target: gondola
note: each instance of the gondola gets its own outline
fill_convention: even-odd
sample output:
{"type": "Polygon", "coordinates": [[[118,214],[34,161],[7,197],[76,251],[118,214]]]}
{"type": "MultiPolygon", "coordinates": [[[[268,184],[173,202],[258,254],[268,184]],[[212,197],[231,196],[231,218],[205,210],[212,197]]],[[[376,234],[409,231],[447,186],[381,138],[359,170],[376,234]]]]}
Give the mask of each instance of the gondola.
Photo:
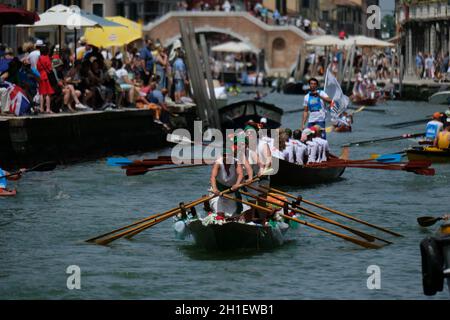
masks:
{"type": "Polygon", "coordinates": [[[282,246],[288,238],[287,234],[290,229],[298,227],[296,222],[276,222],[266,223],[263,225],[252,222],[249,223],[232,221],[227,222],[223,221],[217,222],[210,216],[207,218],[201,218],[178,220],[174,225],[176,237],[181,240],[184,240],[190,236],[194,239],[196,246],[209,251],[227,251],[244,249],[253,250],[267,250],[276,248],[282,246]]]}
{"type": "Polygon", "coordinates": [[[235,129],[244,128],[247,122],[251,120],[258,123],[263,118],[267,118],[267,129],[275,129],[280,127],[283,114],[283,110],[272,104],[254,100],[246,100],[231,104],[219,109],[219,112],[222,128],[231,129],[235,129]]]}
{"type": "Polygon", "coordinates": [[[415,160],[426,160],[430,161],[434,163],[445,163],[450,162],[450,149],[444,149],[444,150],[433,147],[413,147],[405,151],[407,156],[410,161],[415,160]]]}
{"type": "Polygon", "coordinates": [[[289,95],[302,95],[306,93],[308,91],[305,91],[305,85],[303,82],[300,81],[296,82],[287,82],[283,88],[283,93],[289,95]]]}
{"type": "Polygon", "coordinates": [[[271,177],[271,185],[278,186],[282,186],[286,185],[291,186],[308,186],[318,184],[327,183],[339,180],[345,171],[345,167],[329,168],[313,168],[305,166],[301,166],[284,160],[279,159],[279,169],[277,173],[271,177]]]}

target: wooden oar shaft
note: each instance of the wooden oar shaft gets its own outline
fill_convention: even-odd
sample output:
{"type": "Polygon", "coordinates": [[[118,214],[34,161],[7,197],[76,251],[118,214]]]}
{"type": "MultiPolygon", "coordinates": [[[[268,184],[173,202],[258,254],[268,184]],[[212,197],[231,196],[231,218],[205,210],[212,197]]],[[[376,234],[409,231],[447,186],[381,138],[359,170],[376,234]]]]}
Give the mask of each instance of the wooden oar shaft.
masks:
{"type": "Polygon", "coordinates": [[[150,169],[145,167],[141,167],[129,168],[126,172],[127,176],[142,175],[148,172],[159,171],[163,171],[179,169],[193,168],[197,167],[206,166],[209,164],[199,164],[199,165],[179,166],[164,168],[150,169]]]}
{"type": "Polygon", "coordinates": [[[406,139],[414,138],[422,136],[424,136],[424,133],[417,133],[415,134],[405,134],[401,136],[391,137],[376,139],[362,141],[354,142],[344,145],[345,146],[352,146],[368,144],[379,142],[386,142],[399,140],[406,139]]]}
{"type": "MultiPolygon", "coordinates": [[[[155,221],[152,222],[146,225],[140,227],[136,230],[133,231],[125,236],[129,239],[147,229],[181,212],[181,208],[178,208],[176,213],[173,214],[167,217],[161,217],[161,220],[155,221]]],[[[226,197],[226,193],[233,191],[230,189],[225,191],[224,191],[218,195],[214,195],[197,201],[184,206],[184,209],[189,209],[198,205],[205,202],[209,201],[218,196],[222,196],[226,197]]],[[[260,178],[256,178],[249,183],[252,183],[260,178]]],[[[244,187],[245,184],[240,185],[244,187]]]]}
{"type": "Polygon", "coordinates": [[[381,248],[381,246],[354,238],[341,233],[336,232],[314,224],[304,221],[282,214],[281,216],[286,219],[291,220],[300,224],[319,230],[336,236],[348,241],[361,246],[365,248],[373,249],[377,249],[381,248]]]}
{"type": "MultiPolygon", "coordinates": [[[[118,239],[126,236],[135,235],[151,227],[172,217],[181,212],[181,208],[178,207],[168,211],[164,214],[157,217],[151,221],[135,224],[134,224],[132,229],[126,228],[127,230],[121,232],[105,239],[97,237],[96,243],[102,245],[106,245],[118,239]]],[[[225,194],[233,191],[231,188],[222,192],[218,195],[214,195],[207,197],[203,197],[184,206],[184,209],[189,209],[207,201],[209,201],[216,197],[225,195],[225,194]]],[[[240,187],[246,186],[259,180],[259,177],[249,182],[244,183],[239,186],[240,187]]],[[[122,227],[121,230],[125,230],[122,227]]]]}
{"type": "MultiPolygon", "coordinates": [[[[318,208],[324,210],[328,211],[335,214],[342,216],[349,219],[363,224],[379,230],[390,234],[399,237],[403,237],[402,235],[384,228],[378,226],[357,218],[347,214],[327,207],[304,199],[302,199],[302,202],[318,208]]],[[[298,198],[292,195],[280,190],[273,188],[266,188],[265,186],[261,186],[261,187],[270,191],[273,191],[280,194],[293,199],[297,200],[298,198]]]]}
{"type": "MultiPolygon", "coordinates": [[[[181,208],[178,207],[168,211],[166,213],[148,221],[143,223],[135,224],[132,228],[128,228],[124,231],[114,235],[108,238],[101,240],[103,237],[98,240],[94,242],[101,245],[106,245],[120,238],[124,237],[133,233],[136,234],[141,232],[152,226],[161,222],[181,212],[181,208]]],[[[190,208],[199,204],[207,200],[207,198],[202,198],[195,201],[185,206],[186,209],[190,209],[190,208]]]]}
{"type": "MultiPolygon", "coordinates": [[[[265,207],[260,206],[244,200],[235,198],[227,195],[222,196],[227,199],[242,203],[252,207],[267,214],[273,214],[274,212],[274,210],[269,209],[265,207]]],[[[242,190],[241,193],[243,193],[242,190]]]]}
{"type": "Polygon", "coordinates": [[[154,220],[158,217],[168,213],[169,211],[170,213],[173,209],[164,213],[156,214],[151,216],[137,221],[131,224],[104,234],[100,235],[90,239],[86,240],[86,242],[94,242],[94,241],[105,237],[112,234],[131,228],[131,227],[139,225],[150,220],[154,220]]]}
{"type": "MultiPolygon", "coordinates": [[[[366,233],[362,231],[342,224],[336,221],[323,216],[319,214],[302,207],[293,207],[289,202],[285,200],[280,198],[274,197],[276,199],[280,200],[286,204],[291,205],[291,210],[296,213],[302,214],[311,218],[334,225],[351,232],[365,239],[370,242],[377,240],[379,240],[389,244],[393,243],[386,240],[366,233]]],[[[252,197],[260,201],[264,201],[274,205],[278,205],[277,203],[268,199],[264,199],[255,195],[249,194],[251,193],[241,192],[243,194],[247,196],[252,197]]]]}

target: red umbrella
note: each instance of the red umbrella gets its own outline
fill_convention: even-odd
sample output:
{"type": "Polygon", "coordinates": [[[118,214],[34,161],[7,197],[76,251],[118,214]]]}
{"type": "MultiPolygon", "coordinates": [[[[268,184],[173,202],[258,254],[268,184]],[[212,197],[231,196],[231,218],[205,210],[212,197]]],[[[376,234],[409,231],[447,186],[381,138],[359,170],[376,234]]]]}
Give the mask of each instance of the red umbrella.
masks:
{"type": "Polygon", "coordinates": [[[40,20],[39,16],[37,13],[18,8],[14,8],[0,3],[0,26],[3,25],[29,24],[34,24],[35,22],[40,20]]]}

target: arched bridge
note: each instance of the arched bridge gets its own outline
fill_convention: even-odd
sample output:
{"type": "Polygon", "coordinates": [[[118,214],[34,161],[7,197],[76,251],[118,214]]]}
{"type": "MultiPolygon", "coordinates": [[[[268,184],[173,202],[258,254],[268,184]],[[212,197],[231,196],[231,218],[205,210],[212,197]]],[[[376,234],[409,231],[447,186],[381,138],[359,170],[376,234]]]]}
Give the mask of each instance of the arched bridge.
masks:
{"type": "Polygon", "coordinates": [[[171,12],[157,20],[147,25],[144,29],[145,35],[153,39],[160,39],[164,46],[169,46],[177,39],[181,38],[178,21],[182,19],[187,22],[191,22],[196,33],[211,32],[224,33],[247,43],[254,48],[256,53],[264,49],[265,64],[267,73],[270,75],[277,73],[286,73],[292,71],[295,67],[297,63],[300,47],[310,36],[295,26],[277,26],[269,25],[265,23],[246,12],[213,12],[171,12]]]}

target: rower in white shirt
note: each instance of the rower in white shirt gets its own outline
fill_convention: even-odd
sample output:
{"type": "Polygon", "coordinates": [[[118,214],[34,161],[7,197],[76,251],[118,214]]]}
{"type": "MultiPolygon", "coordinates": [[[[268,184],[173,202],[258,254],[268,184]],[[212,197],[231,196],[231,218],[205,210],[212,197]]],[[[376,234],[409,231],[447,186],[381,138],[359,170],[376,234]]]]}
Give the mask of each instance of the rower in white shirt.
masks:
{"type": "Polygon", "coordinates": [[[308,153],[308,148],[306,144],[304,144],[301,140],[302,136],[302,132],[301,130],[297,130],[293,132],[293,137],[292,141],[291,141],[294,147],[294,152],[295,160],[294,162],[299,165],[304,165],[306,161],[308,153]]]}
{"type": "Polygon", "coordinates": [[[322,138],[322,133],[325,129],[317,125],[315,126],[314,126],[316,137],[312,139],[318,144],[320,145],[320,151],[318,159],[318,162],[326,162],[331,158],[339,158],[331,153],[330,150],[329,143],[328,141],[322,138]]]}
{"type": "Polygon", "coordinates": [[[308,164],[312,163],[316,163],[318,162],[319,152],[319,147],[318,143],[312,140],[314,136],[315,133],[311,130],[306,128],[303,132],[306,138],[306,144],[308,148],[308,164]]]}

